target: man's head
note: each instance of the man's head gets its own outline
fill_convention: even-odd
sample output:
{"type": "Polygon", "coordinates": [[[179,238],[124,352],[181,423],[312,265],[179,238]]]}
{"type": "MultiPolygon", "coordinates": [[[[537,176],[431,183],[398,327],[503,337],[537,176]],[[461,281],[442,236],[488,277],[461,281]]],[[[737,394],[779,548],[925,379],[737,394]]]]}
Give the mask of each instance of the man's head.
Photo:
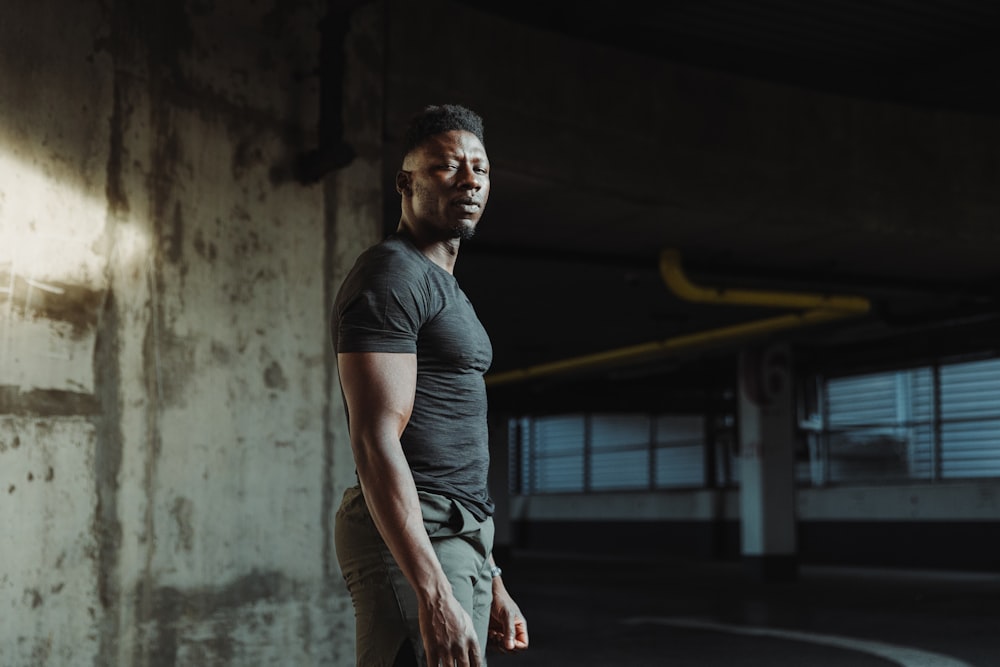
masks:
{"type": "Polygon", "coordinates": [[[404,136],[402,156],[404,160],[408,155],[428,137],[448,131],[459,130],[473,133],[485,147],[483,122],[480,116],[464,106],[458,105],[429,105],[412,118],[404,136]]]}
{"type": "Polygon", "coordinates": [[[412,120],[404,136],[402,169],[396,175],[396,189],[402,195],[400,227],[426,242],[452,241],[471,238],[486,205],[490,190],[489,163],[485,148],[482,118],[469,109],[456,105],[428,106],[412,120]]]}

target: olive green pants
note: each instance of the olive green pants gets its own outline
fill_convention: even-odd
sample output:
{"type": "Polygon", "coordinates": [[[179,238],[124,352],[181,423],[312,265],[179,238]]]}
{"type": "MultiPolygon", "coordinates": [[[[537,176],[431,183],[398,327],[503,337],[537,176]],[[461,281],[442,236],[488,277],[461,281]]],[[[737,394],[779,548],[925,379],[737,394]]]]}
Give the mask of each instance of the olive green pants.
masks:
{"type": "MultiPolygon", "coordinates": [[[[410,642],[417,667],[425,667],[426,659],[419,628],[416,594],[403,575],[376,528],[359,487],[347,488],[336,516],[335,539],[338,560],[354,606],[356,625],[356,654],[358,667],[393,667],[406,641],[410,642]]],[[[483,654],[482,659],[486,665],[487,633],[492,596],[492,582],[487,559],[493,547],[494,527],[492,517],[480,522],[458,502],[440,495],[418,492],[425,527],[434,549],[459,602],[472,618],[483,654]]]]}

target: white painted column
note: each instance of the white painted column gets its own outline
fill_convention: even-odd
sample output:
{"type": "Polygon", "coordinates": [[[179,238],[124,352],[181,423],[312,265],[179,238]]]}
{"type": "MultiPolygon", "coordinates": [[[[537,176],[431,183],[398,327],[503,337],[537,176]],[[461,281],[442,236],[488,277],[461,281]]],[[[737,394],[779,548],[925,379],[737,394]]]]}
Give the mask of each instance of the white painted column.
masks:
{"type": "Polygon", "coordinates": [[[739,368],[739,435],[741,446],[740,477],[741,533],[741,553],[749,571],[754,577],[764,580],[786,580],[794,578],[796,573],[795,477],[794,464],[795,415],[790,351],[786,345],[777,344],[758,348],[747,348],[741,352],[739,368]]]}

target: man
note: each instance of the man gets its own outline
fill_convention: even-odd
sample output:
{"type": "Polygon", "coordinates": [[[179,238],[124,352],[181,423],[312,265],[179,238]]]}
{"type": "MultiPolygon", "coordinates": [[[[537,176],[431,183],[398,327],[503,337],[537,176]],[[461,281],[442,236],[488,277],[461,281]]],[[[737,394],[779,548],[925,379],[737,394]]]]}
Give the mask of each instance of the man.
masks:
{"type": "Polygon", "coordinates": [[[401,198],[401,217],[396,233],[361,254],[342,286],[334,304],[331,330],[347,412],[358,485],[346,491],[337,514],[335,536],[338,559],[355,607],[358,667],[447,666],[484,667],[487,643],[504,652],[523,650],[528,644],[526,620],[506,589],[492,555],[494,506],[487,488],[489,454],[484,375],[492,360],[492,344],[452,273],[461,242],[472,237],[485,208],[490,190],[490,170],[480,116],[459,105],[428,106],[412,120],[405,136],[402,165],[394,183],[401,198]]]}

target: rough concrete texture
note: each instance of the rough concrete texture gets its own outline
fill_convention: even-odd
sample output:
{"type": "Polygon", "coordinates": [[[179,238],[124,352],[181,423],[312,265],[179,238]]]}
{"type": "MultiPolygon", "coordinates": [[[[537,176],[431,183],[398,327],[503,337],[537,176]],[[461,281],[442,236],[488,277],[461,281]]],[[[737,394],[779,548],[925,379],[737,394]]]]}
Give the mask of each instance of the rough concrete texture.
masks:
{"type": "Polygon", "coordinates": [[[0,417],[0,484],[3,500],[0,506],[5,529],[0,550],[3,560],[0,570],[0,599],[5,610],[0,653],[0,665],[55,665],[90,664],[73,662],[80,656],[95,656],[99,641],[95,630],[101,611],[97,579],[93,576],[98,542],[94,530],[95,504],[83,500],[95,498],[94,462],[96,441],[94,426],[82,418],[40,419],[21,417],[0,417]]]}
{"type": "MultiPolygon", "coordinates": [[[[0,516],[6,529],[0,556],[0,608],[6,609],[0,636],[0,666],[335,665],[353,663],[353,628],[349,603],[336,567],[329,526],[333,505],[350,478],[350,449],[333,377],[326,322],[335,266],[374,240],[381,212],[377,204],[360,219],[339,215],[332,188],[357,191],[357,198],[378,202],[379,153],[369,150],[325,186],[295,180],[295,157],[317,144],[319,27],[328,3],[113,3],[42,0],[0,26],[0,298],[0,516]],[[330,225],[339,230],[335,250],[328,246],[330,225]]],[[[354,17],[361,31],[377,23],[370,12],[354,17]]]]}

